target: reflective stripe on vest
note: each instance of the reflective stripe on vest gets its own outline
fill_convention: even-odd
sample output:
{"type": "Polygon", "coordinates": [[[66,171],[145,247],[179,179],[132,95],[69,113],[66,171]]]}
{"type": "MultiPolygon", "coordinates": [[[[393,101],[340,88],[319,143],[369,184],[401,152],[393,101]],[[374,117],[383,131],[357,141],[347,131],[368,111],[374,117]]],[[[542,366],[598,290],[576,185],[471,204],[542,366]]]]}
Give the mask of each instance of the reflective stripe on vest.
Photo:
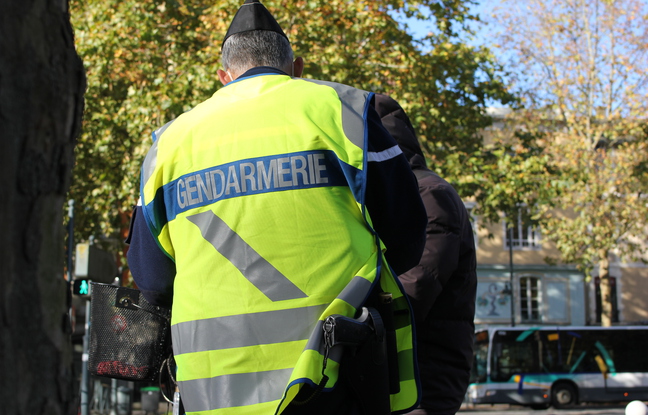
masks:
{"type": "MultiPolygon", "coordinates": [[[[324,355],[322,321],[317,319],[324,313],[325,305],[312,307],[224,317],[176,324],[172,328],[174,339],[179,339],[179,344],[174,343],[174,354],[179,355],[184,353],[233,348],[302,340],[307,340],[305,350],[311,350],[324,355]],[[199,343],[193,342],[193,334],[199,332],[209,334],[199,343]],[[238,333],[241,327],[247,328],[243,336],[224,336],[220,333],[238,333]],[[304,331],[300,332],[294,328],[309,327],[304,331]],[[277,326],[282,327],[281,331],[276,330],[277,326]],[[317,323],[312,327],[313,322],[317,323]]],[[[187,381],[183,386],[183,391],[187,391],[189,396],[183,395],[184,399],[191,403],[192,411],[205,411],[233,406],[253,405],[276,400],[283,393],[292,371],[274,370],[265,372],[233,375],[187,381]],[[254,393],[250,393],[253,386],[254,393]]],[[[371,284],[365,278],[355,277],[339,295],[337,299],[349,302],[355,309],[360,307],[371,284]]],[[[334,361],[340,361],[342,349],[336,349],[328,357],[334,361]]]]}
{"type": "Polygon", "coordinates": [[[262,257],[226,224],[211,211],[206,211],[186,218],[199,227],[204,238],[212,244],[217,251],[231,262],[243,275],[272,301],[279,301],[306,297],[306,294],[262,257]]]}

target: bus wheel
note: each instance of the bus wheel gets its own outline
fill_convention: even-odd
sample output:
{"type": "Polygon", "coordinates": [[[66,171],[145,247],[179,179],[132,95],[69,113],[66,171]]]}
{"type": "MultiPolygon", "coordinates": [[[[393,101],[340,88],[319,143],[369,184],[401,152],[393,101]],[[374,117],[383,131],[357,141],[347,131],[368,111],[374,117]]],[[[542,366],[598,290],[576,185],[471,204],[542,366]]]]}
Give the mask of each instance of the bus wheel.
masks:
{"type": "Polygon", "coordinates": [[[556,409],[561,409],[570,407],[576,404],[577,398],[577,392],[575,386],[569,383],[558,383],[553,386],[551,398],[552,404],[556,409]]]}

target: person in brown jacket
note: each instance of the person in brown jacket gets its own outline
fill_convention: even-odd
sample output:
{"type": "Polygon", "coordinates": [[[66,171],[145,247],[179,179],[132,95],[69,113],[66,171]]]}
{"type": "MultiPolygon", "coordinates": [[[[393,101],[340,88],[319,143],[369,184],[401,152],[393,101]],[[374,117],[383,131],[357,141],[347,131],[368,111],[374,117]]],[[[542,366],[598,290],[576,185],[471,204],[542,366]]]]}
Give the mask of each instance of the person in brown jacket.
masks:
{"type": "Polygon", "coordinates": [[[385,95],[376,94],[374,105],[385,127],[392,135],[407,158],[418,180],[419,190],[428,215],[426,247],[419,264],[399,277],[409,297],[415,315],[418,360],[422,391],[422,397],[419,408],[409,413],[419,415],[454,415],[460,408],[468,385],[473,356],[475,300],[477,283],[475,243],[469,215],[459,195],[449,183],[427,168],[425,159],[413,127],[407,115],[397,101],[385,95]]]}

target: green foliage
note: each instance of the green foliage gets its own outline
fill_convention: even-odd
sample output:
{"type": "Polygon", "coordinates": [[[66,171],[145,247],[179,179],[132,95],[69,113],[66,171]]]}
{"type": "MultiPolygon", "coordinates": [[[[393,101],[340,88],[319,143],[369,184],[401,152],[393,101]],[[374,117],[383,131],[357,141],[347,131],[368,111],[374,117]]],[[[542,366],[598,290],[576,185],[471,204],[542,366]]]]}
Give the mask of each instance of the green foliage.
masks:
{"type": "Polygon", "coordinates": [[[454,162],[451,164],[461,170],[455,173],[460,176],[456,186],[465,193],[474,195],[477,205],[474,212],[487,223],[498,223],[501,219],[500,214],[510,217],[517,217],[520,206],[525,206],[524,212],[529,212],[528,222],[537,223],[540,204],[552,201],[556,194],[557,188],[545,180],[551,173],[550,159],[542,147],[544,133],[515,131],[510,138],[499,138],[487,144],[483,148],[472,153],[470,157],[460,161],[457,154],[451,156],[454,162]]]}
{"type": "MultiPolygon", "coordinates": [[[[221,40],[234,13],[242,2],[232,1],[72,0],[70,4],[78,51],[84,61],[89,83],[83,133],[76,150],[77,161],[69,197],[75,199],[77,208],[76,239],[87,239],[91,234],[115,238],[127,224],[128,215],[139,194],[139,168],[150,143],[151,132],[213,94],[219,87],[217,75],[221,40]]],[[[491,101],[511,102],[513,98],[507,92],[498,74],[501,70],[488,50],[468,46],[460,36],[469,35],[468,23],[477,19],[467,13],[472,0],[422,1],[381,0],[352,2],[339,0],[268,0],[263,3],[275,16],[291,40],[297,56],[303,56],[306,63],[304,76],[345,83],[361,88],[393,95],[409,112],[435,169],[454,181],[465,173],[458,166],[464,161],[457,158],[453,167],[445,168],[452,153],[472,154],[481,146],[478,130],[491,124],[484,107],[491,101]],[[415,41],[393,17],[396,12],[428,21],[436,28],[424,41],[415,41]]]]}
{"type": "Polygon", "coordinates": [[[491,102],[498,102],[502,105],[514,103],[514,98],[506,91],[505,86],[497,75],[502,70],[493,63],[494,59],[488,50],[476,48],[457,42],[431,42],[433,49],[428,53],[422,56],[417,68],[421,76],[413,77],[407,80],[403,94],[407,103],[407,109],[414,122],[420,129],[420,138],[433,166],[446,177],[453,179],[460,177],[453,174],[452,166],[446,166],[448,158],[459,153],[465,156],[481,149],[483,141],[480,131],[491,125],[493,119],[485,113],[485,109],[491,102]]]}
{"type": "Polygon", "coordinates": [[[151,131],[198,103],[216,88],[216,79],[212,72],[217,63],[217,55],[209,53],[210,37],[209,28],[201,19],[209,10],[206,2],[194,2],[189,6],[176,2],[104,1],[71,1],[78,52],[84,61],[88,79],[83,133],[77,145],[74,177],[69,197],[75,200],[76,211],[75,228],[76,239],[86,239],[91,235],[116,237],[127,222],[127,216],[137,199],[140,165],[149,146],[151,131]]]}
{"type": "Polygon", "coordinates": [[[592,151],[588,146],[578,146],[566,140],[556,144],[551,150],[555,155],[551,163],[556,167],[555,177],[565,183],[564,189],[556,195],[562,209],[570,210],[569,220],[565,220],[546,207],[543,212],[543,226],[550,230],[549,238],[556,243],[564,261],[578,264],[588,275],[593,266],[613,253],[625,260],[638,261],[646,251],[646,219],[648,215],[645,196],[648,189],[644,177],[637,173],[648,160],[648,146],[645,138],[638,136],[609,148],[602,147],[592,151]]]}

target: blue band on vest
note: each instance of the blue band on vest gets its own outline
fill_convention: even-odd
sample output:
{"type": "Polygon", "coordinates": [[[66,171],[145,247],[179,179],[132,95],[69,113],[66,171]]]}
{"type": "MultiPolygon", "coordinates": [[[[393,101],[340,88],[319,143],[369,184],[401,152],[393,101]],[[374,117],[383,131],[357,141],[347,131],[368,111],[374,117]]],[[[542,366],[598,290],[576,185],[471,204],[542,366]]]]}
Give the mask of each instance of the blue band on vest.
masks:
{"type": "Polygon", "coordinates": [[[271,192],[322,187],[347,186],[351,183],[355,183],[352,188],[357,186],[361,175],[359,171],[341,162],[332,150],[316,150],[245,159],[186,174],[158,189],[154,200],[144,208],[151,214],[157,235],[166,222],[173,220],[180,213],[225,199],[271,192]]]}

